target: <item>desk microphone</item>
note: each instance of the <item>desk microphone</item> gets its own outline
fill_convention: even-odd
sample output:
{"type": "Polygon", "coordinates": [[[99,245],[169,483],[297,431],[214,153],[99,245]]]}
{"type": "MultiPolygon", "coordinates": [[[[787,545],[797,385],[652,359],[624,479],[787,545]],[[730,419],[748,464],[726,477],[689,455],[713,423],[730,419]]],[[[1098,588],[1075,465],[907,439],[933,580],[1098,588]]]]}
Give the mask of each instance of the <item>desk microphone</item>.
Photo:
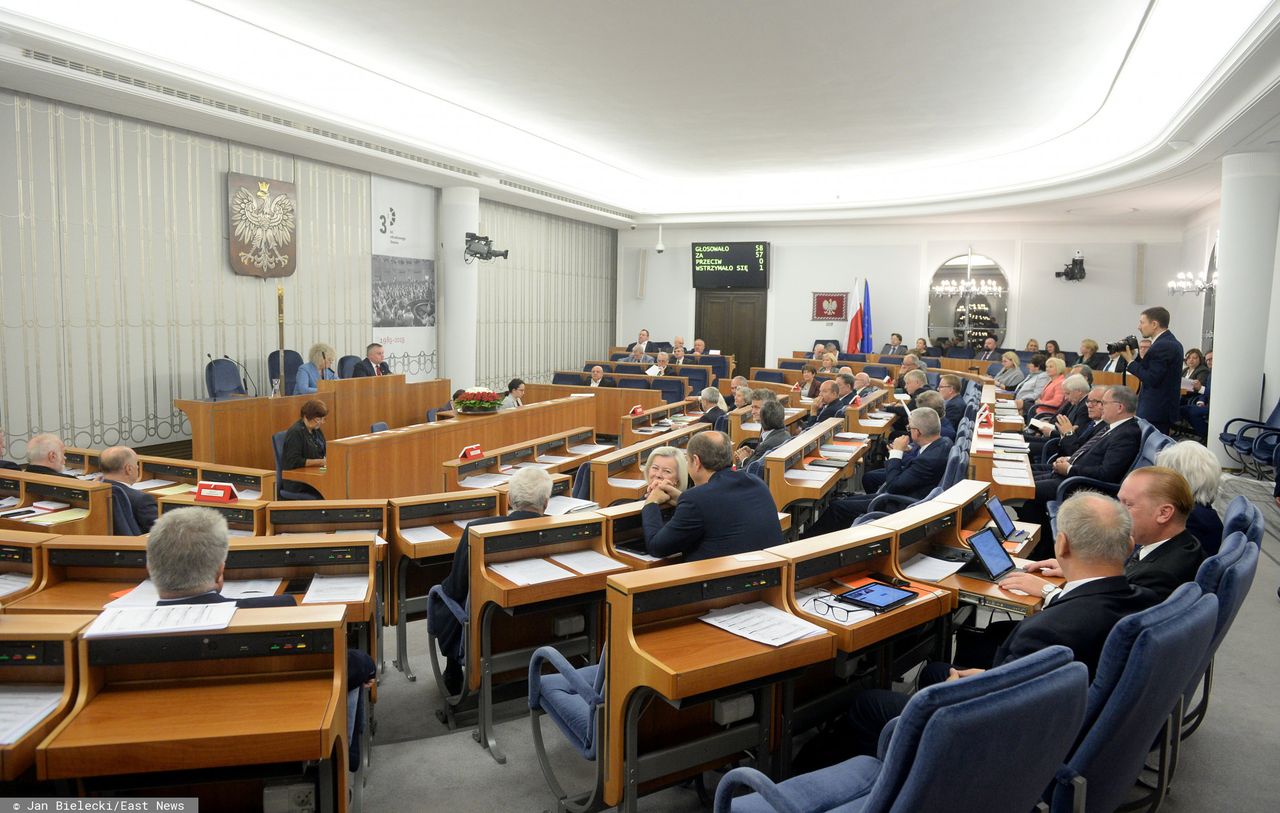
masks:
{"type": "Polygon", "coordinates": [[[247,367],[237,360],[224,354],[223,358],[231,361],[239,367],[243,373],[242,382],[247,394],[248,385],[252,384],[254,391],[253,397],[259,397],[259,391],[256,382],[252,377],[247,369],[247,367]]]}
{"type": "MultiPolygon", "coordinates": [[[[216,385],[210,388],[210,393],[214,402],[218,401],[217,400],[217,390],[216,385]]],[[[206,355],[209,360],[210,365],[214,365],[214,359],[211,354],[207,352],[206,355]]]]}

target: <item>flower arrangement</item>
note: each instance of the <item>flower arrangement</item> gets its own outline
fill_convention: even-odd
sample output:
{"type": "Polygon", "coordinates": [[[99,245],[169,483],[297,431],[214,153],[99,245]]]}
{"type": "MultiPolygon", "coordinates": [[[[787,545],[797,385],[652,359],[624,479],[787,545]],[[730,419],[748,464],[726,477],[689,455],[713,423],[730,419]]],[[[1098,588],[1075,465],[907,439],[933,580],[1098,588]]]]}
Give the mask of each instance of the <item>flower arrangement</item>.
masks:
{"type": "Polygon", "coordinates": [[[458,397],[453,400],[454,408],[463,413],[492,412],[497,410],[503,398],[501,394],[485,388],[473,388],[465,391],[458,397]]]}

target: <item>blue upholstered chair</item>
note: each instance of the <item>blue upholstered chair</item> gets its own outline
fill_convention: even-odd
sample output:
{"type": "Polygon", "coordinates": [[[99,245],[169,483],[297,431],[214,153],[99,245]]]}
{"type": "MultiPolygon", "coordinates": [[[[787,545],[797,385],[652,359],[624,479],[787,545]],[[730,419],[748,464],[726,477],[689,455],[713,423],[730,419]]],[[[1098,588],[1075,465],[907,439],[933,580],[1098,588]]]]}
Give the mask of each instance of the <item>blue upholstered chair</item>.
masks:
{"type": "Polygon", "coordinates": [[[1223,534],[1224,539],[1236,532],[1242,532],[1249,541],[1256,545],[1260,545],[1263,533],[1263,521],[1261,511],[1255,506],[1243,495],[1239,495],[1232,500],[1228,507],[1223,520],[1224,529],[1223,534]]]}
{"type": "Polygon", "coordinates": [[[689,369],[683,368],[678,368],[679,374],[686,379],[691,391],[696,394],[709,385],[707,371],[699,369],[689,369]]]}
{"type": "Polygon", "coordinates": [[[590,477],[590,460],[581,464],[578,468],[573,478],[573,486],[571,496],[577,499],[590,499],[591,486],[590,477]]]}
{"type": "Polygon", "coordinates": [[[780,371],[758,370],[755,376],[756,381],[768,382],[781,384],[785,382],[784,374],[780,371]]]}
{"type": "MultiPolygon", "coordinates": [[[[1108,636],[1089,694],[1081,741],[1045,793],[1053,813],[1079,810],[1078,794],[1084,790],[1084,813],[1111,813],[1123,804],[1133,789],[1153,744],[1159,735],[1158,773],[1167,777],[1173,737],[1171,722],[1178,720],[1183,694],[1211,641],[1218,614],[1216,596],[1205,593],[1193,582],[1178,587],[1163,603],[1120,620],[1108,636]]],[[[1153,789],[1146,800],[1156,806],[1168,790],[1162,781],[1153,789]]]]}
{"type": "Polygon", "coordinates": [[[205,383],[208,396],[214,400],[219,400],[235,395],[247,395],[239,374],[239,370],[235,363],[227,359],[213,359],[205,365],[205,383]]]}
{"type": "Polygon", "coordinates": [[[882,380],[890,373],[886,366],[878,365],[865,365],[863,369],[870,379],[882,380]]]}
{"type": "Polygon", "coordinates": [[[876,813],[883,811],[946,811],[950,813],[1023,813],[1032,809],[1074,743],[1085,711],[1088,679],[1085,665],[1072,662],[1070,649],[1054,646],[974,676],[927,687],[913,696],[901,716],[890,722],[881,733],[878,758],[862,756],[776,784],[754,769],[738,768],[725,775],[716,792],[715,813],[818,813],[825,811],[876,813]],[[756,792],[735,799],[732,795],[742,787],[756,792]]]}
{"type": "Polygon", "coordinates": [[[621,378],[616,381],[619,388],[650,389],[650,383],[648,379],[632,378],[621,378]]]}
{"type": "Polygon", "coordinates": [[[553,647],[545,646],[534,651],[529,664],[529,706],[535,748],[544,777],[562,809],[574,813],[593,809],[603,782],[603,773],[597,755],[598,746],[603,736],[604,716],[601,712],[606,700],[607,648],[601,663],[576,668],[553,647]],[[592,790],[570,798],[556,777],[546,751],[540,719],[544,715],[550,718],[581,757],[597,764],[596,781],[592,790]],[[551,666],[555,672],[543,674],[544,666],[551,666]]]}
{"type": "Polygon", "coordinates": [[[972,348],[967,346],[951,346],[946,352],[946,357],[956,359],[974,359],[974,352],[972,348]]]}
{"type": "Polygon", "coordinates": [[[1205,593],[1212,593],[1218,597],[1218,614],[1213,639],[1184,695],[1184,708],[1190,709],[1183,714],[1180,739],[1185,739],[1197,729],[1207,712],[1207,706],[1212,687],[1213,659],[1241,607],[1256,574],[1260,547],[1249,542],[1243,533],[1237,532],[1225,537],[1219,552],[1202,563],[1195,580],[1205,593]],[[1200,700],[1192,707],[1192,700],[1197,687],[1202,685],[1200,700]]]}
{"type": "Polygon", "coordinates": [[[1003,368],[1003,364],[1000,362],[994,362],[988,366],[986,374],[989,376],[994,376],[1000,373],[1003,368]]]}
{"type": "Polygon", "coordinates": [[[722,415],[716,419],[713,427],[714,431],[724,432],[728,432],[729,426],[729,421],[727,413],[726,415],[722,415]]]}
{"type": "Polygon", "coordinates": [[[289,489],[285,484],[282,467],[283,449],[283,444],[286,431],[280,431],[272,434],[272,444],[275,462],[277,500],[312,500],[317,499],[314,495],[289,489]]]}
{"type": "Polygon", "coordinates": [[[940,359],[933,357],[925,357],[919,359],[920,363],[922,367],[937,369],[941,369],[940,359]]]}
{"type": "Polygon", "coordinates": [[[794,359],[779,359],[778,364],[778,369],[802,370],[807,365],[814,362],[809,359],[792,358],[794,359]]]}
{"type": "Polygon", "coordinates": [[[666,403],[676,403],[684,400],[687,387],[687,382],[683,377],[675,376],[652,377],[651,388],[661,392],[666,403]]]}
{"type": "Polygon", "coordinates": [[[618,362],[614,364],[614,371],[620,374],[628,374],[637,375],[644,374],[647,369],[653,365],[649,364],[626,362],[618,362]]]}
{"type": "Polygon", "coordinates": [[[875,512],[881,512],[885,514],[894,513],[917,504],[931,500],[938,496],[943,490],[943,486],[936,486],[925,497],[917,499],[909,496],[886,493],[878,493],[868,506],[868,511],[875,512]]]}
{"type": "Polygon", "coordinates": [[[352,355],[346,355],[339,358],[337,368],[339,379],[348,379],[353,377],[354,370],[356,365],[362,358],[352,355]]]}
{"type": "MultiPolygon", "coordinates": [[[[1096,479],[1082,476],[1074,476],[1065,478],[1058,486],[1055,500],[1048,501],[1047,508],[1051,522],[1055,520],[1059,506],[1075,491],[1084,489],[1096,491],[1114,496],[1119,491],[1119,483],[1111,483],[1096,479]]],[[[1164,448],[1177,442],[1162,433],[1144,419],[1134,417],[1141,429],[1140,450],[1129,470],[1154,465],[1155,455],[1164,448]]]]}
{"type": "Polygon", "coordinates": [[[370,429],[370,433],[377,433],[387,431],[389,427],[388,423],[384,421],[380,421],[371,424],[370,429]]]}
{"type": "Polygon", "coordinates": [[[282,379],[279,358],[280,350],[272,351],[268,357],[268,365],[269,379],[280,382],[280,392],[284,395],[290,395],[294,394],[295,381],[298,368],[302,366],[303,362],[301,355],[293,350],[285,349],[284,354],[284,370],[282,379]]]}
{"type": "Polygon", "coordinates": [[[112,533],[117,536],[141,536],[142,532],[132,511],[131,503],[125,490],[131,487],[115,481],[109,481],[111,488],[112,524],[112,533]]]}
{"type": "Polygon", "coordinates": [[[557,371],[553,373],[552,385],[568,385],[575,386],[583,384],[583,376],[578,373],[570,371],[557,371]]]}
{"type": "Polygon", "coordinates": [[[1280,430],[1280,399],[1264,422],[1246,418],[1234,418],[1227,421],[1219,435],[1219,439],[1228,455],[1248,469],[1253,461],[1251,457],[1255,438],[1268,430],[1280,430]]]}

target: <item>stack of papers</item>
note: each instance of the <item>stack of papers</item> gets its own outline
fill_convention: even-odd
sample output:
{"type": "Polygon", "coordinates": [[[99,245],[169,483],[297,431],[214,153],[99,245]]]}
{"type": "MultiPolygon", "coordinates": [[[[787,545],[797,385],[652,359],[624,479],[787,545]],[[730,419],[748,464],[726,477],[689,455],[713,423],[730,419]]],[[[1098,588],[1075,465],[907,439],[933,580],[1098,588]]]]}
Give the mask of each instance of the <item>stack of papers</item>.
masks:
{"type": "Polygon", "coordinates": [[[23,737],[57,708],[62,699],[63,689],[62,684],[9,684],[0,687],[0,746],[13,744],[23,737]]]}
{"type": "Polygon", "coordinates": [[[840,603],[830,591],[820,588],[808,588],[796,593],[796,601],[800,609],[843,626],[852,626],[857,623],[875,617],[874,611],[858,609],[852,605],[840,603]]]}
{"type": "Polygon", "coordinates": [[[869,435],[865,433],[840,432],[835,434],[835,438],[843,440],[862,441],[869,440],[869,435]]]}
{"type": "Polygon", "coordinates": [[[45,511],[57,511],[70,508],[70,504],[51,500],[41,500],[33,503],[31,507],[45,511]]]}
{"type": "Polygon", "coordinates": [[[754,602],[747,604],[740,604],[712,611],[701,617],[702,621],[744,638],[771,646],[782,646],[797,640],[821,634],[823,628],[763,602],[754,602]]]}
{"type": "Polygon", "coordinates": [[[555,516],[592,510],[599,507],[597,503],[593,501],[559,495],[550,498],[544,513],[549,516],[555,516]]]}
{"type": "Polygon", "coordinates": [[[535,460],[540,463],[554,465],[569,462],[572,458],[570,457],[544,454],[536,456],[535,460]]]}
{"type": "Polygon", "coordinates": [[[236,605],[232,602],[211,604],[185,605],[169,605],[161,607],[106,607],[95,621],[84,631],[83,637],[87,639],[226,629],[236,611],[236,605]]]}
{"type": "Polygon", "coordinates": [[[1029,474],[1024,471],[1016,471],[1012,469],[993,469],[992,474],[993,481],[997,484],[1011,486],[1033,486],[1034,482],[1029,474]]]}
{"type": "Polygon", "coordinates": [[[510,475],[506,475],[497,473],[483,473],[485,474],[472,475],[462,480],[459,484],[464,487],[471,488],[491,488],[497,486],[506,484],[510,479],[510,475]]]}
{"type": "Polygon", "coordinates": [[[3,509],[18,505],[20,501],[17,496],[8,496],[0,500],[0,509],[3,509]]]}
{"type": "Polygon", "coordinates": [[[534,468],[546,470],[552,468],[553,464],[550,463],[525,461],[514,465],[513,468],[517,469],[528,468],[534,468]]]}
{"type": "Polygon", "coordinates": [[[642,479],[636,479],[616,477],[610,477],[606,480],[610,485],[621,488],[634,488],[646,486],[646,481],[642,479]]]}
{"type": "Polygon", "coordinates": [[[864,425],[872,427],[883,427],[887,425],[889,421],[885,419],[869,418],[862,418],[859,422],[864,425]]]}
{"type": "Polygon", "coordinates": [[[896,417],[894,413],[882,411],[876,411],[868,413],[869,417],[880,419],[892,419],[896,417]]]}
{"type": "Polygon", "coordinates": [[[30,517],[26,521],[33,524],[44,525],[52,525],[64,522],[82,519],[88,515],[88,509],[80,508],[76,508],[58,511],[52,511],[30,517]]]}
{"type": "Polygon", "coordinates": [[[174,481],[161,479],[150,479],[146,480],[141,480],[131,485],[131,487],[136,490],[143,491],[170,486],[174,484],[174,481]]]}
{"type": "Polygon", "coordinates": [[[400,534],[402,538],[411,543],[424,543],[428,542],[449,540],[451,537],[447,533],[432,525],[426,525],[417,527],[405,529],[401,529],[400,534]]]}
{"type": "Polygon", "coordinates": [[[831,469],[788,469],[784,475],[784,479],[804,482],[824,482],[836,471],[831,469]]]}
{"type": "Polygon", "coordinates": [[[334,576],[317,574],[312,579],[308,589],[302,601],[303,604],[364,601],[368,589],[368,575],[356,575],[334,576]]]}
{"type": "Polygon", "coordinates": [[[155,496],[169,496],[187,493],[195,489],[195,485],[183,483],[155,490],[155,496]]]}
{"type": "MultiPolygon", "coordinates": [[[[576,455],[580,455],[593,454],[611,450],[615,447],[604,444],[579,444],[574,446],[569,447],[568,451],[576,455]]],[[[539,460],[549,460],[549,456],[541,456],[539,460]]],[[[555,462],[564,462],[563,458],[561,460],[555,462]]]]}
{"type": "Polygon", "coordinates": [[[901,566],[902,575],[910,579],[921,581],[938,581],[954,574],[964,567],[965,563],[949,561],[918,553],[901,566]]]}
{"type": "Polygon", "coordinates": [[[636,434],[649,435],[655,435],[667,431],[667,428],[649,426],[651,427],[645,427],[637,428],[633,430],[636,434]]]}
{"type": "Polygon", "coordinates": [[[523,586],[548,582],[572,577],[575,573],[557,566],[543,558],[532,558],[488,565],[488,569],[492,570],[515,584],[523,586]]]}
{"type": "Polygon", "coordinates": [[[561,565],[568,568],[576,573],[583,575],[621,570],[627,568],[623,564],[594,550],[581,550],[566,553],[554,554],[550,558],[561,565]]]}
{"type": "Polygon", "coordinates": [[[32,579],[32,575],[18,572],[0,574],[0,599],[8,595],[30,586],[32,579]]]}

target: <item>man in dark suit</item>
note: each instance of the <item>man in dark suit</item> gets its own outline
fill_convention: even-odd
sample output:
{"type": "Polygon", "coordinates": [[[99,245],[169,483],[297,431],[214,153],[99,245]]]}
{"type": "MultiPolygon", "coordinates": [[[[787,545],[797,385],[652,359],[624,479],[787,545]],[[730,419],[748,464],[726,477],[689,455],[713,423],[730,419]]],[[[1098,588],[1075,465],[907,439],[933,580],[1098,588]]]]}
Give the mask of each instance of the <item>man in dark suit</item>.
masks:
{"type": "Polygon", "coordinates": [[[638,350],[641,355],[645,355],[648,348],[650,334],[647,329],[640,329],[638,336],[638,340],[627,345],[628,351],[634,351],[638,350]]]}
{"type": "Polygon", "coordinates": [[[874,497],[883,492],[918,499],[925,496],[941,482],[952,443],[941,437],[941,420],[936,411],[926,407],[914,409],[909,415],[908,434],[899,436],[890,445],[889,455],[884,468],[884,483],[876,493],[861,494],[832,501],[820,519],[803,536],[808,537],[848,528],[856,518],[865,513],[874,497]],[[920,449],[913,460],[903,461],[910,442],[914,442],[920,449]]]}
{"type": "MultiPolygon", "coordinates": [[[[940,429],[942,438],[953,444],[956,438],[956,430],[944,416],[944,402],[942,396],[936,391],[929,390],[918,393],[915,399],[916,406],[933,409],[940,417],[940,429]]],[[[877,491],[885,484],[887,470],[882,467],[865,471],[862,480],[864,492],[869,494],[877,491]]],[[[919,454],[919,448],[913,443],[904,454],[902,458],[902,464],[907,465],[919,454]]]]}
{"type": "Polygon", "coordinates": [[[687,562],[763,549],[783,543],[783,536],[772,496],[763,481],[745,472],[732,470],[732,445],[727,435],[714,431],[704,431],[693,436],[687,447],[689,475],[695,486],[681,493],[668,483],[658,483],[650,492],[641,513],[647,553],[664,558],[681,552],[687,562]],[[675,510],[668,521],[663,520],[662,507],[675,501],[675,510]]]}
{"type": "Polygon", "coordinates": [[[906,355],[907,349],[903,342],[902,335],[892,332],[890,342],[884,345],[879,353],[882,355],[906,355]]]}
{"type": "Polygon", "coordinates": [[[1105,430],[1100,426],[1070,457],[1060,456],[1052,462],[1052,471],[1036,478],[1036,499],[1034,504],[1042,507],[1056,496],[1058,485],[1069,476],[1083,476],[1119,485],[1140,451],[1141,429],[1134,418],[1137,396],[1129,388],[1122,385],[1114,385],[1106,389],[1101,402],[1101,420],[1106,426],[1105,430]]]}
{"type": "Polygon", "coordinates": [[[613,380],[604,376],[604,372],[603,367],[599,365],[594,365],[591,370],[586,385],[593,388],[610,387],[614,386],[613,380]]]}
{"type": "MultiPolygon", "coordinates": [[[[1000,587],[1044,596],[1044,610],[996,632],[1008,634],[994,646],[994,656],[978,647],[965,651],[958,647],[954,664],[929,663],[919,677],[920,688],[945,680],[959,680],[1054,645],[1069,646],[1076,661],[1086,664],[1092,680],[1108,635],[1118,620],[1159,603],[1155,592],[1129,583],[1124,574],[1124,564],[1131,548],[1129,515],[1116,500],[1097,493],[1080,493],[1069,498],[1060,509],[1055,547],[1065,583],[1059,588],[1026,573],[1014,573],[1000,581],[1000,587]]],[[[856,695],[849,711],[856,754],[874,754],[883,725],[901,713],[910,698],[907,694],[881,690],[867,690],[856,695]]]]}
{"type": "Polygon", "coordinates": [[[64,473],[65,465],[65,446],[62,440],[55,435],[47,433],[37,435],[30,439],[27,449],[28,463],[24,470],[29,472],[54,476],[67,477],[71,476],[64,473]]]}
{"type": "Polygon", "coordinates": [[[842,416],[844,407],[840,403],[837,383],[833,380],[824,380],[820,385],[818,394],[810,405],[810,416],[804,420],[804,428],[808,428],[830,418],[842,416]]]}
{"type": "Polygon", "coordinates": [[[137,455],[132,449],[122,446],[114,446],[103,451],[99,458],[99,468],[103,480],[118,482],[125,486],[124,492],[130,503],[129,508],[142,534],[149,533],[156,521],[158,512],[156,500],[152,495],[131,487],[141,478],[141,470],[137,455]]]}
{"type": "Polygon", "coordinates": [[[3,428],[0,428],[0,470],[16,470],[20,468],[16,463],[3,459],[4,449],[5,449],[3,428]]]}
{"type": "MultiPolygon", "coordinates": [[[[442,589],[457,605],[465,607],[470,585],[469,554],[469,528],[488,524],[533,519],[543,516],[551,496],[552,478],[545,470],[536,468],[519,469],[510,479],[508,489],[509,514],[503,516],[480,518],[469,522],[455,551],[450,571],[441,584],[442,589]]],[[[434,601],[428,604],[430,629],[435,636],[446,659],[444,681],[450,694],[457,694],[461,688],[464,647],[461,625],[449,610],[434,601]]]]}
{"type": "Polygon", "coordinates": [[[371,377],[387,375],[391,374],[389,366],[383,359],[385,354],[382,344],[372,343],[366,347],[366,357],[355,364],[351,377],[371,377]]]}
{"type": "Polygon", "coordinates": [[[958,426],[964,415],[965,409],[964,399],[961,394],[962,388],[960,378],[952,374],[943,374],[939,379],[937,391],[944,397],[944,417],[953,427],[958,426]]]}
{"type": "Polygon", "coordinates": [[[738,468],[745,470],[749,465],[763,459],[765,455],[786,443],[791,437],[785,426],[785,410],[781,403],[776,400],[764,400],[759,407],[759,422],[761,426],[761,436],[753,451],[749,446],[744,446],[738,449],[734,456],[738,468]]]}
{"type": "Polygon", "coordinates": [[[1126,348],[1122,353],[1128,363],[1128,373],[1136,375],[1142,383],[1138,399],[1137,415],[1146,420],[1166,435],[1178,418],[1182,364],[1184,360],[1183,346],[1169,329],[1169,312],[1164,307],[1150,307],[1140,314],[1138,328],[1142,336],[1151,339],[1150,349],[1138,357],[1132,349],[1126,348]]]}
{"type": "Polygon", "coordinates": [[[975,354],[975,360],[993,362],[1000,361],[1002,355],[997,346],[996,338],[988,336],[984,341],[983,348],[975,354]]]}
{"type": "Polygon", "coordinates": [[[1038,462],[1045,444],[1053,438],[1065,439],[1068,434],[1083,429],[1090,421],[1087,398],[1091,386],[1082,375],[1070,375],[1063,382],[1064,400],[1051,421],[1051,427],[1038,428],[1028,425],[1026,431],[1031,450],[1030,459],[1038,462]]]}

